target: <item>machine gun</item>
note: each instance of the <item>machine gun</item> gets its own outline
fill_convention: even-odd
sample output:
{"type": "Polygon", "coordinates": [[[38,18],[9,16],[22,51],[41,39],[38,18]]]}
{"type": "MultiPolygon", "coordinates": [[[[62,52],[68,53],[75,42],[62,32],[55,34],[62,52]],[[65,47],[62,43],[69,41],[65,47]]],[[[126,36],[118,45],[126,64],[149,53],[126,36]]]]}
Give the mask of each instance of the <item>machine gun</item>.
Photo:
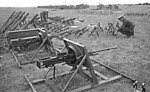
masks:
{"type": "Polygon", "coordinates": [[[63,24],[72,25],[74,25],[74,20],[77,18],[72,18],[62,21],[63,24]]]}
{"type": "Polygon", "coordinates": [[[52,36],[48,36],[46,32],[43,28],[37,28],[35,29],[20,30],[12,31],[8,31],[6,35],[7,41],[7,45],[9,49],[12,53],[13,57],[14,55],[15,60],[19,67],[22,67],[19,65],[25,65],[31,63],[35,63],[33,62],[32,62],[35,57],[38,53],[41,48],[44,47],[46,48],[44,49],[52,54],[55,54],[51,40],[54,37],[52,36]],[[25,56],[25,57],[29,62],[20,63],[17,57],[19,56],[25,56]],[[36,49],[37,49],[35,53],[34,54],[30,60],[29,56],[27,54],[27,52],[31,50],[34,51],[36,49]],[[16,56],[14,53],[16,51],[21,55],[16,56]],[[23,54],[20,54],[21,53],[23,54]]]}
{"type": "Polygon", "coordinates": [[[37,29],[33,29],[21,30],[9,31],[6,33],[6,37],[8,46],[12,47],[13,48],[19,47],[24,48],[28,48],[29,45],[38,41],[36,40],[40,38],[39,37],[38,33],[43,32],[41,30],[36,28],[37,29]]]}
{"type": "MultiPolygon", "coordinates": [[[[28,79],[26,75],[25,77],[29,83],[32,89],[35,90],[33,86],[33,84],[44,82],[48,85],[49,85],[50,89],[54,92],[65,92],[67,91],[69,87],[71,82],[77,73],[85,78],[91,79],[90,80],[91,83],[92,81],[92,85],[99,85],[99,82],[94,69],[90,58],[88,57],[90,56],[97,55],[98,52],[105,51],[112,49],[116,49],[117,47],[108,48],[106,49],[93,51],[91,52],[87,52],[87,48],[81,44],[79,44],[70,40],[69,40],[65,38],[60,39],[63,40],[65,45],[65,46],[61,51],[57,50],[58,53],[57,53],[55,57],[48,57],[40,59],[36,61],[37,63],[37,67],[41,69],[42,68],[46,68],[50,67],[48,71],[45,73],[44,78],[35,80],[32,82],[29,81],[29,77],[28,79]],[[63,64],[61,63],[68,65],[72,67],[71,71],[65,71],[64,73],[60,74],[56,74],[56,69],[55,65],[58,64],[63,64]],[[57,84],[56,85],[54,80],[60,77],[64,77],[64,75],[71,75],[71,76],[65,85],[61,89],[57,84]],[[51,78],[47,76],[51,69],[53,69],[53,74],[51,78]],[[87,71],[88,73],[88,74],[86,73],[87,71]],[[85,69],[83,69],[84,67],[85,69]],[[86,69],[86,71],[84,70],[86,69]]],[[[80,89],[72,92],[78,92],[79,90],[83,90],[82,88],[80,89]]],[[[92,86],[88,86],[91,88],[92,88],[92,86]]],[[[83,88],[86,89],[88,88],[83,88]]],[[[68,91],[71,92],[73,91],[68,91]]],[[[60,82],[62,82],[61,80],[60,82]]]]}
{"type": "MultiPolygon", "coordinates": [[[[61,63],[65,63],[70,66],[77,66],[81,61],[85,54],[84,47],[81,47],[79,44],[73,43],[68,42],[69,40],[64,39],[64,42],[66,46],[65,45],[66,51],[67,52],[62,52],[57,54],[57,56],[49,58],[47,58],[39,59],[37,62],[37,67],[40,68],[47,68],[52,66],[53,65],[61,63]],[[69,43],[71,44],[68,44],[69,43]]],[[[113,49],[115,49],[118,47],[110,47],[112,48],[101,49],[103,50],[98,50],[90,52],[88,52],[88,56],[91,56],[98,55],[98,52],[105,51],[113,49]]]]}
{"type": "Polygon", "coordinates": [[[71,18],[69,19],[68,19],[62,22],[72,21],[76,19],[77,18],[71,18]]]}

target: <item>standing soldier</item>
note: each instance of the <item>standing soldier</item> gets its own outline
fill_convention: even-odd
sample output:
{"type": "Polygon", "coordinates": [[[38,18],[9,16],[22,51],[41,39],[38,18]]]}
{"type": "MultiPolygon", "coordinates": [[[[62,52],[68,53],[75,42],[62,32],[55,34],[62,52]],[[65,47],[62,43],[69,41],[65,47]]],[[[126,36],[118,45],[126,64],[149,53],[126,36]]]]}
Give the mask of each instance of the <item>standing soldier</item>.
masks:
{"type": "Polygon", "coordinates": [[[137,82],[136,80],[133,84],[134,92],[136,92],[137,88],[137,82]]]}
{"type": "Polygon", "coordinates": [[[142,92],[146,92],[145,83],[142,83],[142,92]]]}
{"type": "MultiPolygon", "coordinates": [[[[118,32],[122,32],[120,33],[124,34],[128,37],[134,36],[134,29],[135,25],[130,21],[126,19],[125,19],[123,15],[122,15],[118,17],[118,21],[119,19],[122,23],[122,26],[116,31],[118,32]]],[[[115,35],[116,35],[116,34],[115,33],[115,35]]]]}
{"type": "Polygon", "coordinates": [[[48,10],[44,11],[43,11],[40,13],[41,21],[47,22],[48,14],[48,10]]]}
{"type": "Polygon", "coordinates": [[[0,57],[0,69],[3,69],[2,61],[1,63],[3,57],[1,55],[0,57]]]}

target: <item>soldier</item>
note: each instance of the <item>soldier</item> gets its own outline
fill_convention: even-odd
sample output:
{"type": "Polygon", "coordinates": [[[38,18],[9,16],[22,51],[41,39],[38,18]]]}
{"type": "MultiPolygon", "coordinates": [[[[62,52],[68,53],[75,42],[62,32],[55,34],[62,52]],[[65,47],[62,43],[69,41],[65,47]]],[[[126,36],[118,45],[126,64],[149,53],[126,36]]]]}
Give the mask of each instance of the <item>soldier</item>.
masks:
{"type": "Polygon", "coordinates": [[[136,92],[137,88],[137,82],[136,80],[133,84],[134,92],[136,92]]]}
{"type": "Polygon", "coordinates": [[[3,69],[3,66],[1,61],[3,57],[1,55],[0,58],[0,69],[3,69]]]}
{"type": "Polygon", "coordinates": [[[142,92],[146,92],[145,83],[142,83],[142,92]]]}
{"type": "MultiPolygon", "coordinates": [[[[124,34],[128,37],[134,36],[134,29],[135,25],[130,21],[126,19],[125,19],[123,15],[122,15],[118,17],[118,21],[119,19],[122,23],[122,26],[116,31],[118,32],[122,32],[120,33],[124,34]]],[[[115,33],[115,35],[116,35],[116,34],[115,33]]]]}
{"type": "Polygon", "coordinates": [[[42,21],[48,22],[47,21],[46,19],[48,18],[48,10],[44,11],[43,10],[40,14],[41,20],[42,21]]]}

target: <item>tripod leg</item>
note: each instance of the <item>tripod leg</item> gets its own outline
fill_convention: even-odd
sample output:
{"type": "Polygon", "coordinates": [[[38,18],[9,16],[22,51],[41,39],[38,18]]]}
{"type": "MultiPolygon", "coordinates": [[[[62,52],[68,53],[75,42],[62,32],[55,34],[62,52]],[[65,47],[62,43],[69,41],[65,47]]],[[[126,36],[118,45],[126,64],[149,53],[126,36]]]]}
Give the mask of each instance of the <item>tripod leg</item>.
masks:
{"type": "Polygon", "coordinates": [[[84,62],[87,56],[85,55],[77,68],[74,72],[73,74],[63,89],[62,92],[65,92],[71,81],[79,70],[82,65],[84,62]]]}
{"type": "Polygon", "coordinates": [[[31,63],[35,57],[44,44],[46,42],[47,38],[48,37],[46,37],[36,52],[32,57],[30,61],[31,63]]]}
{"type": "Polygon", "coordinates": [[[55,76],[56,68],[54,64],[53,68],[54,66],[53,73],[53,77],[55,80],[55,76]]]}
{"type": "Polygon", "coordinates": [[[50,68],[46,73],[44,76],[45,79],[46,77],[52,68],[51,66],[50,68]]]}

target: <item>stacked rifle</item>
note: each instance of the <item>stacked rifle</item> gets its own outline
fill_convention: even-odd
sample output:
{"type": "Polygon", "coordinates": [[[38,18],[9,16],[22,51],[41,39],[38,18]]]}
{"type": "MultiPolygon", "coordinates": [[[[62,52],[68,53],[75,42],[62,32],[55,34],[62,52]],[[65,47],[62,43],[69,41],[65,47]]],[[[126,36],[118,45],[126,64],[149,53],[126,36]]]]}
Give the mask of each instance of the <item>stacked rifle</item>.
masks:
{"type": "Polygon", "coordinates": [[[22,12],[23,11],[16,12],[14,11],[11,15],[2,26],[1,29],[1,33],[4,33],[11,30],[11,31],[15,30],[19,27],[21,27],[26,23],[26,19],[29,14],[30,13],[22,12]]]}
{"type": "Polygon", "coordinates": [[[5,52],[6,46],[5,42],[6,44],[5,39],[5,34],[7,31],[11,31],[19,29],[20,29],[26,22],[27,24],[26,19],[29,14],[29,13],[24,12],[20,11],[16,12],[15,10],[8,18],[5,23],[4,23],[0,29],[0,53],[1,53],[5,52]]]}

